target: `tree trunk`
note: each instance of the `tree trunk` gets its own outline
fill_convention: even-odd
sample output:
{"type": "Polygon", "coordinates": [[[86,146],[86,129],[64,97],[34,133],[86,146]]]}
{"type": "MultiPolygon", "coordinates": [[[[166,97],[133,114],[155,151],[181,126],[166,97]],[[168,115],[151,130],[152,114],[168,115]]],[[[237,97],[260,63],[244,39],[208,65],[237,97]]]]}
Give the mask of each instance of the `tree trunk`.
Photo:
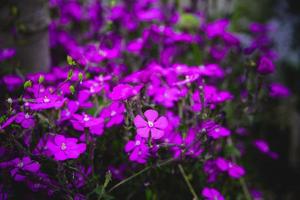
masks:
{"type": "Polygon", "coordinates": [[[5,30],[1,30],[0,34],[4,40],[0,44],[2,48],[12,47],[16,48],[16,57],[18,65],[13,67],[18,67],[23,73],[43,71],[48,71],[50,64],[50,57],[49,40],[48,27],[50,20],[48,4],[48,0],[12,0],[4,6],[0,8],[0,22],[5,22],[5,20],[13,18],[13,24],[15,28],[15,34],[13,34],[13,28],[11,27],[5,30]],[[16,9],[15,17],[11,17],[12,13],[6,11],[16,9]]]}

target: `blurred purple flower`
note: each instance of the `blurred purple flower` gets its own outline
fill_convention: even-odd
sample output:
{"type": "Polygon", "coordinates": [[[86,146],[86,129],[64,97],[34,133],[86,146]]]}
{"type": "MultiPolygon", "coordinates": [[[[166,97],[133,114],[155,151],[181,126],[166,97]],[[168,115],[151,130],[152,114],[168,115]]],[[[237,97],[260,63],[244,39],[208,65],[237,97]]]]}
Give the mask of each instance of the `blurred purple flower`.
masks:
{"type": "Polygon", "coordinates": [[[225,200],[225,199],[218,190],[217,190],[213,188],[211,188],[205,187],[202,191],[202,196],[203,196],[205,200],[225,200]]]}

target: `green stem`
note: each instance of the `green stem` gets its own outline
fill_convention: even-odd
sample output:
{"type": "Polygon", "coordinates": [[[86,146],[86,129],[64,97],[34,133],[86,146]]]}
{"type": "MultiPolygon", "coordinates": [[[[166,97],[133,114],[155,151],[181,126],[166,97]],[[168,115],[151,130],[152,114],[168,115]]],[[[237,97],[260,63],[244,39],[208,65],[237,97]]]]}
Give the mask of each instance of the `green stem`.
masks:
{"type": "MultiPolygon", "coordinates": [[[[247,200],[252,200],[252,198],[250,194],[249,190],[247,186],[247,184],[244,178],[242,176],[239,180],[240,183],[245,197],[246,199],[247,200]]],[[[228,137],[227,141],[228,145],[234,146],[234,145],[233,141],[231,137],[228,137]]],[[[237,160],[236,156],[232,155],[231,154],[232,159],[236,164],[237,160]]]]}
{"type": "Polygon", "coordinates": [[[181,164],[178,164],[178,167],[188,187],[194,198],[192,199],[196,200],[200,199],[199,198],[196,193],[194,189],[187,176],[187,175],[184,170],[181,164]]]}
{"type": "Polygon", "coordinates": [[[115,185],[111,188],[110,189],[108,192],[111,192],[118,187],[127,182],[138,176],[143,173],[151,169],[152,168],[158,168],[167,164],[177,159],[172,158],[170,159],[169,159],[157,164],[154,166],[149,166],[143,169],[129,177],[121,181],[115,185]]]}

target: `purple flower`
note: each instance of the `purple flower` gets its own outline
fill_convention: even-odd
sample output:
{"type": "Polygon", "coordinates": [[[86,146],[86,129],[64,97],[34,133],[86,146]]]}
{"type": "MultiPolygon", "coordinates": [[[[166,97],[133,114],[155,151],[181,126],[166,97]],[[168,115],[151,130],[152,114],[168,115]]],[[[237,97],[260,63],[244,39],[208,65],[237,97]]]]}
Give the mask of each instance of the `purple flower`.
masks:
{"type": "Polygon", "coordinates": [[[231,131],[228,129],[217,124],[214,121],[210,120],[206,120],[208,121],[204,121],[201,127],[203,131],[206,131],[208,136],[213,137],[211,138],[216,139],[228,136],[231,134],[231,131]]]}
{"type": "Polygon", "coordinates": [[[60,96],[52,94],[53,95],[48,95],[43,97],[39,97],[34,100],[33,102],[29,102],[27,105],[30,109],[35,110],[43,110],[47,109],[56,108],[56,109],[62,107],[66,99],[65,99],[60,96]]]}
{"type": "Polygon", "coordinates": [[[234,163],[223,158],[219,157],[218,159],[217,157],[216,164],[217,166],[221,171],[226,172],[224,171],[228,172],[229,176],[236,179],[242,177],[240,176],[244,176],[245,172],[244,168],[234,163]]]}
{"type": "Polygon", "coordinates": [[[30,159],[30,157],[25,157],[21,158],[16,158],[13,160],[6,162],[0,163],[0,167],[3,168],[8,168],[6,167],[12,168],[10,172],[11,176],[17,181],[22,181],[26,179],[25,173],[28,172],[34,173],[38,172],[40,168],[40,164],[37,162],[30,159]]]}
{"type": "Polygon", "coordinates": [[[77,144],[78,140],[77,138],[67,138],[62,135],[56,135],[53,140],[48,140],[47,145],[46,143],[47,148],[51,151],[54,156],[54,159],[59,161],[63,161],[69,159],[75,159],[79,157],[80,155],[81,154],[85,152],[86,148],[86,144],[81,143],[77,144]]]}
{"type": "Polygon", "coordinates": [[[198,71],[200,74],[201,75],[211,77],[219,78],[223,78],[225,73],[223,69],[217,64],[206,64],[208,65],[203,65],[199,66],[198,71]]]}
{"type": "Polygon", "coordinates": [[[75,114],[74,113],[73,118],[71,121],[72,124],[74,129],[81,131],[84,131],[84,128],[89,128],[90,133],[94,135],[98,135],[99,136],[103,134],[104,119],[100,117],[99,118],[95,118],[87,114],[83,113],[84,114],[75,114]]]}
{"type": "Polygon", "coordinates": [[[123,122],[124,118],[125,107],[123,103],[116,102],[112,102],[108,107],[102,109],[100,116],[106,120],[107,120],[106,125],[106,127],[111,127],[111,126],[120,124],[123,122]]]}
{"type": "Polygon", "coordinates": [[[125,100],[133,96],[137,95],[143,86],[142,85],[132,86],[128,84],[119,84],[113,88],[113,91],[109,94],[109,98],[115,101],[118,100],[125,100]]]}
{"type": "Polygon", "coordinates": [[[86,184],[87,178],[90,174],[91,174],[92,170],[91,166],[86,167],[82,166],[80,166],[79,165],[78,170],[75,174],[74,179],[74,184],[77,188],[81,188],[82,187],[86,184]]]}
{"type": "Polygon", "coordinates": [[[129,159],[132,161],[134,161],[143,164],[147,162],[147,159],[149,155],[149,148],[147,145],[146,140],[138,135],[136,135],[135,140],[129,140],[125,146],[125,152],[130,153],[129,159]]]}
{"type": "Polygon", "coordinates": [[[33,128],[35,124],[35,122],[33,118],[30,114],[26,113],[26,114],[23,112],[21,112],[17,114],[15,120],[15,122],[20,124],[23,128],[27,129],[28,128],[33,128]]]}
{"type": "Polygon", "coordinates": [[[119,165],[121,166],[116,166],[110,165],[108,168],[108,169],[111,173],[113,178],[116,178],[114,179],[120,180],[124,179],[124,172],[126,169],[126,165],[124,164],[119,165]]]}
{"type": "Polygon", "coordinates": [[[0,127],[0,129],[4,129],[5,128],[11,124],[15,121],[16,115],[12,116],[5,121],[0,127]]]}
{"type": "Polygon", "coordinates": [[[205,187],[202,191],[202,196],[203,196],[205,200],[225,200],[225,199],[218,190],[217,190],[213,188],[211,188],[205,187]]]}
{"type": "Polygon", "coordinates": [[[12,58],[15,54],[16,53],[15,49],[9,48],[4,49],[0,50],[0,62],[1,62],[7,59],[12,58]]]}
{"type": "Polygon", "coordinates": [[[272,98],[285,98],[290,96],[290,94],[291,94],[289,89],[283,85],[279,83],[272,83],[271,85],[270,83],[269,94],[272,98]]]}
{"type": "Polygon", "coordinates": [[[271,151],[268,144],[265,140],[257,139],[259,140],[255,140],[253,143],[254,146],[260,151],[264,154],[265,154],[274,159],[277,159],[278,158],[278,154],[274,152],[271,151]]]}
{"type": "Polygon", "coordinates": [[[147,122],[144,118],[139,115],[136,116],[134,120],[134,123],[137,129],[137,134],[144,138],[148,138],[150,132],[150,136],[154,139],[158,139],[161,138],[164,134],[164,129],[168,126],[168,122],[166,117],[162,116],[158,118],[158,112],[155,110],[150,109],[145,112],[144,114],[145,118],[146,116],[147,122]]]}
{"type": "Polygon", "coordinates": [[[225,19],[220,19],[208,24],[207,23],[206,29],[206,31],[205,29],[208,38],[211,39],[218,36],[222,36],[225,32],[226,34],[226,30],[229,25],[229,20],[225,19]]]}
{"type": "Polygon", "coordinates": [[[3,77],[3,81],[4,83],[7,87],[9,91],[12,91],[16,89],[22,85],[23,81],[19,76],[13,75],[7,75],[3,77]]]}
{"type": "Polygon", "coordinates": [[[260,74],[266,75],[274,72],[275,68],[275,66],[272,61],[268,58],[264,56],[263,55],[260,59],[257,70],[260,74]]]}
{"type": "Polygon", "coordinates": [[[174,102],[178,101],[180,97],[180,90],[178,88],[174,87],[171,88],[167,87],[161,87],[159,88],[154,88],[155,93],[154,100],[158,103],[163,105],[168,108],[172,107],[174,104],[174,102]]]}
{"type": "Polygon", "coordinates": [[[204,171],[208,176],[207,182],[211,183],[216,181],[217,179],[217,177],[219,173],[219,171],[217,167],[215,162],[212,160],[207,160],[204,164],[203,169],[204,171]]]}

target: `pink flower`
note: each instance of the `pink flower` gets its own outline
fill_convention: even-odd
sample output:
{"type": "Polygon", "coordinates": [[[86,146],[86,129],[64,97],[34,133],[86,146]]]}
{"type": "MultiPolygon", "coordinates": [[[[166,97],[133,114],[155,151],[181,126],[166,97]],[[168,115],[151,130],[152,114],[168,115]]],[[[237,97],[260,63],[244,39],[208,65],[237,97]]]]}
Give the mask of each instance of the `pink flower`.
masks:
{"type": "Polygon", "coordinates": [[[272,98],[285,98],[290,96],[291,94],[290,90],[286,87],[283,85],[279,83],[272,83],[271,85],[270,83],[269,94],[272,98]]]}
{"type": "Polygon", "coordinates": [[[211,188],[205,187],[202,191],[202,196],[203,196],[205,200],[223,200],[225,199],[218,190],[217,190],[213,188],[211,188]]]}
{"type": "Polygon", "coordinates": [[[229,136],[231,133],[231,131],[230,130],[226,128],[221,126],[222,125],[217,124],[212,120],[207,120],[203,122],[202,126],[202,130],[205,130],[207,133],[207,135],[214,139],[217,139],[229,136]]]}
{"type": "Polygon", "coordinates": [[[137,95],[140,91],[142,87],[142,85],[132,86],[128,84],[120,84],[115,87],[114,87],[112,92],[109,94],[109,98],[113,100],[125,100],[133,96],[137,95]]]}
{"type": "Polygon", "coordinates": [[[98,135],[99,136],[103,134],[104,120],[104,119],[100,117],[96,118],[84,113],[80,114],[74,114],[72,120],[70,120],[72,124],[74,129],[81,131],[84,131],[85,128],[89,128],[90,133],[94,135],[98,135]]]}
{"type": "Polygon", "coordinates": [[[129,159],[132,161],[142,164],[146,163],[149,156],[149,147],[148,147],[145,139],[138,135],[136,135],[135,140],[129,140],[125,146],[125,152],[130,154],[129,159]]]}
{"type": "Polygon", "coordinates": [[[26,177],[24,172],[29,172],[34,173],[38,172],[40,168],[40,164],[37,162],[30,159],[30,157],[26,157],[22,158],[16,158],[13,160],[6,162],[0,163],[0,168],[3,168],[12,167],[11,171],[10,172],[12,177],[17,181],[21,181],[25,180],[26,177]]]}
{"type": "Polygon", "coordinates": [[[273,64],[272,60],[271,60],[268,58],[264,56],[260,58],[259,64],[257,69],[258,73],[265,75],[273,73],[275,69],[275,65],[273,64]]]}
{"type": "Polygon", "coordinates": [[[220,157],[221,158],[217,158],[216,163],[217,167],[222,171],[224,172],[227,171],[230,177],[235,178],[241,178],[239,177],[244,176],[245,172],[244,168],[230,161],[220,157]]]}
{"type": "Polygon", "coordinates": [[[154,139],[158,139],[161,138],[164,134],[164,129],[168,126],[168,122],[166,117],[162,116],[158,118],[158,112],[154,110],[150,109],[144,113],[144,114],[147,120],[147,121],[142,117],[139,115],[136,116],[134,120],[134,123],[137,129],[137,134],[141,136],[141,137],[148,138],[150,132],[150,136],[154,139]]]}
{"type": "Polygon", "coordinates": [[[33,128],[35,124],[35,122],[33,118],[33,116],[32,116],[27,113],[21,112],[17,114],[15,120],[15,122],[20,124],[22,127],[26,129],[27,128],[33,128]]]}
{"type": "Polygon", "coordinates": [[[117,102],[113,102],[107,107],[103,108],[102,112],[101,113],[101,117],[106,120],[107,120],[106,127],[111,127],[111,126],[120,124],[123,122],[124,118],[125,107],[123,103],[117,102]]]}
{"type": "Polygon", "coordinates": [[[86,144],[80,143],[81,144],[77,144],[78,140],[77,138],[67,138],[62,135],[56,135],[53,140],[49,140],[46,145],[49,150],[51,151],[54,156],[54,159],[60,161],[66,160],[69,159],[75,159],[79,157],[80,155],[81,154],[85,152],[86,148],[86,144]]]}

